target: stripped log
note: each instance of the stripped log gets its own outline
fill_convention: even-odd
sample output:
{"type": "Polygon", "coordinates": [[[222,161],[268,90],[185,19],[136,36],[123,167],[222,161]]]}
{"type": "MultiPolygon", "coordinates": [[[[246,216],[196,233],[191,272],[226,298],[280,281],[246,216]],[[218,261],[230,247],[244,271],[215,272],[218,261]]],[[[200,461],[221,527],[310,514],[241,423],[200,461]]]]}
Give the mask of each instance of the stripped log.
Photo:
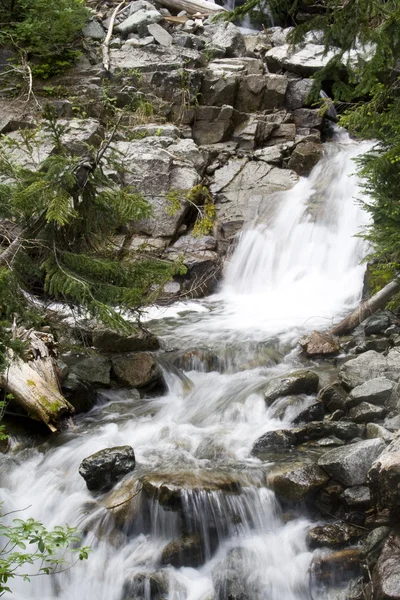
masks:
{"type": "Polygon", "coordinates": [[[209,1],[205,0],[158,0],[158,4],[162,5],[176,12],[186,11],[187,13],[192,15],[198,13],[204,15],[208,15],[215,14],[222,11],[225,11],[226,9],[219,5],[209,1]]]}

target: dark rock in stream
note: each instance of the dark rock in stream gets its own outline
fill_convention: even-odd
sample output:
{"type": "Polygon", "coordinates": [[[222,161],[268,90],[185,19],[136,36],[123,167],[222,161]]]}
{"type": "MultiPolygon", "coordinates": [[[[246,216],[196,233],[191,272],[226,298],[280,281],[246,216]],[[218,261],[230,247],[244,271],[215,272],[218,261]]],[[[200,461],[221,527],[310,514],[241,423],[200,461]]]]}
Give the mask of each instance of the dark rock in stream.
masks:
{"type": "Polygon", "coordinates": [[[159,380],[161,376],[155,360],[151,353],[143,352],[138,352],[136,353],[130,353],[112,357],[112,365],[113,373],[119,383],[132,387],[144,387],[159,380]]]}
{"type": "Polygon", "coordinates": [[[160,343],[157,337],[148,331],[143,331],[127,336],[109,329],[98,328],[93,331],[92,338],[92,343],[95,348],[103,352],[116,353],[159,350],[160,346],[160,343]]]}
{"type": "Polygon", "coordinates": [[[293,424],[306,423],[312,421],[318,421],[323,419],[326,413],[324,405],[319,401],[312,404],[301,411],[293,420],[293,424]]]}
{"type": "Polygon", "coordinates": [[[366,483],[368,472],[377,457],[382,453],[385,448],[385,442],[378,438],[376,439],[362,441],[329,451],[321,456],[318,461],[318,465],[324,469],[334,479],[347,486],[362,485],[366,483]]]}
{"type": "Polygon", "coordinates": [[[309,423],[301,427],[294,429],[297,444],[302,444],[305,442],[331,436],[334,436],[345,441],[349,441],[355,438],[363,436],[364,432],[364,426],[350,421],[333,421],[324,420],[309,423]]]}
{"type": "Polygon", "coordinates": [[[325,547],[333,549],[336,549],[353,544],[362,538],[365,534],[365,530],[362,528],[356,527],[347,523],[333,523],[314,527],[308,531],[306,539],[307,546],[312,550],[325,547]]]}
{"type": "Polygon", "coordinates": [[[285,377],[277,380],[272,380],[269,384],[265,393],[265,400],[267,405],[271,405],[276,399],[283,396],[301,394],[314,394],[317,392],[319,383],[319,376],[315,373],[309,370],[292,372],[285,377]]]}
{"type": "Polygon", "coordinates": [[[205,563],[205,555],[203,545],[200,536],[196,534],[181,537],[168,543],[163,549],[161,557],[161,564],[164,566],[170,565],[177,568],[184,567],[191,567],[196,568],[205,563]]]}
{"type": "Polygon", "coordinates": [[[280,451],[294,446],[296,442],[296,435],[289,429],[269,431],[256,440],[251,453],[256,456],[272,450],[280,451]]]}
{"type": "Polygon", "coordinates": [[[157,571],[155,572],[140,572],[130,575],[124,582],[121,600],[166,600],[168,597],[168,574],[163,571],[157,571]]]}
{"type": "Polygon", "coordinates": [[[268,474],[268,485],[272,488],[279,499],[289,502],[296,502],[307,499],[313,495],[317,490],[327,483],[329,476],[320,468],[315,464],[297,465],[290,464],[288,465],[278,465],[268,474]]]}
{"type": "Polygon", "coordinates": [[[318,396],[319,401],[325,405],[329,411],[341,410],[345,409],[346,405],[347,398],[347,394],[343,387],[339,382],[336,382],[323,388],[320,392],[318,396]]]}
{"type": "Polygon", "coordinates": [[[135,456],[133,448],[129,446],[121,446],[119,447],[107,448],[99,451],[83,460],[79,468],[79,473],[85,481],[87,486],[90,491],[100,491],[102,492],[110,490],[120,479],[135,468],[135,456]]]}

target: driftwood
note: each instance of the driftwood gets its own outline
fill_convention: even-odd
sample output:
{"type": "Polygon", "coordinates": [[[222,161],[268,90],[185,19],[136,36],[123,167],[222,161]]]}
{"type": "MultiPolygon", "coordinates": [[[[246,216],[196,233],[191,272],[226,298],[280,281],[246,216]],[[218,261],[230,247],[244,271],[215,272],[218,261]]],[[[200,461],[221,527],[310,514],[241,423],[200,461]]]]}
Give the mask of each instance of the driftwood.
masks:
{"type": "Polygon", "coordinates": [[[116,16],[126,3],[126,0],[123,0],[115,9],[112,14],[109,25],[107,34],[102,46],[102,56],[104,69],[108,72],[110,67],[110,54],[109,47],[113,31],[116,16]]]}
{"type": "Polygon", "coordinates": [[[208,15],[215,14],[218,12],[225,11],[226,9],[219,5],[213,3],[206,0],[159,0],[158,3],[176,12],[186,11],[187,13],[192,15],[198,13],[204,15],[208,15]]]}
{"type": "Polygon", "coordinates": [[[391,282],[369,299],[361,302],[358,308],[329,331],[329,335],[338,336],[345,335],[351,331],[366,319],[387,303],[394,295],[400,291],[400,272],[391,282]]]}
{"type": "Polygon", "coordinates": [[[32,419],[43,421],[53,433],[60,428],[64,420],[73,414],[74,408],[62,395],[59,390],[54,361],[44,340],[34,332],[28,332],[27,337],[30,343],[31,353],[34,359],[26,362],[19,358],[13,360],[1,376],[0,384],[7,392],[12,394],[15,402],[25,410],[32,419]]]}

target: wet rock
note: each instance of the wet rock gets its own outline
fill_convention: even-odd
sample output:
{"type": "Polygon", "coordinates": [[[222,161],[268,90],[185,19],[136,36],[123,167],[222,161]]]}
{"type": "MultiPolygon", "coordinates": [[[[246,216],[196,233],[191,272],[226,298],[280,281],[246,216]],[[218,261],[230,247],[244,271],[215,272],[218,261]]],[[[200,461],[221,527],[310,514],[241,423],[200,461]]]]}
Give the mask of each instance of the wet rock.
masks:
{"type": "Polygon", "coordinates": [[[369,564],[375,565],[379,556],[381,552],[382,547],[384,543],[391,531],[390,527],[384,526],[380,526],[372,530],[368,535],[364,543],[364,553],[366,557],[369,564]]]}
{"type": "MultiPolygon", "coordinates": [[[[288,167],[296,172],[298,175],[305,176],[309,175],[311,171],[318,162],[322,156],[323,151],[321,145],[311,142],[302,142],[297,145],[292,154],[288,163],[288,167]]],[[[325,341],[321,347],[324,348],[328,345],[331,354],[335,352],[334,348],[337,348],[338,344],[337,342],[329,342],[325,341]]]]}
{"type": "Polygon", "coordinates": [[[346,408],[347,394],[343,387],[340,383],[336,382],[323,388],[318,395],[318,399],[332,412],[336,410],[342,410],[346,408]]]}
{"type": "MultiPolygon", "coordinates": [[[[315,331],[300,340],[299,343],[304,353],[309,357],[316,356],[329,356],[337,354],[340,350],[340,345],[337,338],[328,334],[315,331]]],[[[300,165],[300,170],[302,170],[301,164],[303,164],[301,156],[305,148],[305,144],[300,144],[296,148],[289,162],[289,167],[292,157],[296,165],[300,165]],[[299,146],[303,146],[303,149],[298,150],[299,146]]],[[[309,173],[303,173],[292,166],[293,170],[302,175],[309,173]]],[[[314,165],[311,160],[310,164],[312,169],[314,165]]],[[[322,156],[320,152],[318,156],[322,156]]],[[[312,144],[312,145],[316,146],[316,144],[312,144]]]]}
{"type": "Polygon", "coordinates": [[[376,314],[369,318],[366,322],[364,326],[364,331],[366,335],[371,335],[380,333],[384,331],[391,325],[391,321],[389,316],[383,313],[379,314],[376,314]]]}
{"type": "Polygon", "coordinates": [[[366,427],[366,438],[369,439],[380,438],[386,441],[393,441],[393,434],[384,427],[375,423],[368,423],[366,427]]]}
{"type": "Polygon", "coordinates": [[[365,535],[365,530],[346,523],[335,523],[314,527],[308,531],[306,539],[307,546],[312,550],[318,548],[327,547],[333,549],[338,549],[356,542],[365,535]]]}
{"type": "Polygon", "coordinates": [[[211,39],[211,45],[224,49],[226,57],[242,57],[246,56],[246,45],[242,34],[236,26],[229,22],[221,22],[211,39]]]}
{"type": "Polygon", "coordinates": [[[259,455],[272,450],[278,451],[292,447],[295,445],[296,439],[295,434],[289,429],[283,429],[281,430],[269,431],[259,438],[258,438],[253,447],[252,452],[253,455],[259,455]]]}
{"type": "Polygon", "coordinates": [[[345,441],[349,441],[362,435],[364,431],[364,426],[348,421],[329,421],[325,420],[321,422],[311,422],[302,427],[297,428],[294,430],[296,437],[296,442],[299,444],[312,440],[316,440],[324,437],[333,435],[345,441]]]}
{"type": "Polygon", "coordinates": [[[93,408],[96,401],[96,391],[94,386],[86,381],[83,381],[76,373],[69,373],[62,383],[62,392],[65,397],[73,406],[76,412],[77,413],[86,412],[93,408]]]}
{"type": "Polygon", "coordinates": [[[323,419],[325,415],[325,409],[324,405],[320,402],[315,402],[301,411],[293,420],[293,424],[306,423],[312,421],[317,421],[323,419]]]}
{"type": "Polygon", "coordinates": [[[350,410],[348,414],[349,418],[358,423],[366,423],[371,421],[378,420],[382,419],[385,415],[387,411],[384,407],[377,406],[366,402],[362,402],[350,410]]]}
{"type": "Polygon", "coordinates": [[[74,374],[83,381],[96,386],[109,386],[111,381],[110,379],[111,363],[107,358],[100,356],[94,355],[85,357],[79,356],[63,357],[70,370],[74,374]]]}
{"type": "Polygon", "coordinates": [[[232,548],[224,560],[220,562],[212,572],[212,578],[215,594],[215,600],[252,600],[253,597],[251,589],[251,577],[254,573],[254,565],[258,565],[258,557],[256,553],[246,548],[232,548]],[[248,569],[251,564],[252,568],[248,569]]]}
{"type": "Polygon", "coordinates": [[[350,393],[346,403],[346,407],[350,408],[362,402],[366,402],[378,405],[384,405],[391,397],[394,386],[395,383],[383,377],[379,377],[370,380],[365,383],[354,388],[350,393]]]}
{"type": "Polygon", "coordinates": [[[176,568],[185,567],[191,567],[196,568],[204,564],[205,558],[203,546],[199,535],[187,535],[172,541],[165,546],[162,552],[161,559],[161,563],[163,566],[170,565],[176,568]]]}
{"type": "Polygon", "coordinates": [[[353,486],[355,487],[347,488],[343,493],[343,498],[349,506],[353,507],[365,507],[371,505],[371,495],[369,487],[365,486],[353,486]]]}
{"type": "Polygon", "coordinates": [[[318,465],[324,469],[331,477],[347,486],[364,485],[367,480],[367,474],[375,460],[383,451],[385,447],[384,441],[380,439],[373,439],[358,442],[344,447],[332,450],[322,455],[318,461],[318,465]]]}
{"type": "Polygon", "coordinates": [[[384,508],[388,508],[392,511],[398,511],[400,506],[400,439],[396,437],[394,441],[380,454],[372,465],[368,474],[368,478],[371,491],[374,498],[380,507],[384,508]]]}
{"type": "Polygon", "coordinates": [[[311,496],[320,488],[328,482],[329,478],[325,472],[316,465],[311,464],[303,465],[296,465],[291,464],[287,465],[280,465],[268,474],[267,484],[272,488],[279,499],[290,502],[296,502],[307,499],[311,496]]]}
{"type": "Polygon", "coordinates": [[[146,352],[139,352],[135,353],[130,353],[118,356],[113,356],[111,360],[113,372],[113,374],[119,383],[133,387],[143,387],[155,382],[160,379],[160,373],[156,363],[152,355],[146,352]]]}
{"type": "Polygon", "coordinates": [[[87,486],[90,491],[107,491],[128,473],[132,471],[135,467],[135,456],[133,448],[129,446],[121,446],[101,450],[83,460],[79,468],[79,473],[85,481],[87,486]]]}
{"type": "Polygon", "coordinates": [[[136,478],[126,478],[117,489],[112,490],[102,499],[102,503],[107,509],[109,514],[113,517],[115,524],[126,532],[128,532],[132,526],[141,515],[141,497],[140,492],[141,488],[140,484],[136,478]]]}
{"type": "Polygon", "coordinates": [[[363,558],[361,548],[354,548],[317,556],[313,562],[311,569],[311,573],[312,579],[318,583],[325,584],[341,583],[347,580],[352,576],[360,575],[362,570],[361,565],[363,558]]]}
{"type": "Polygon", "coordinates": [[[314,394],[317,392],[319,383],[319,376],[315,373],[309,370],[305,370],[291,373],[284,378],[277,380],[271,380],[265,393],[265,400],[268,406],[278,398],[287,395],[306,394],[314,394]]]}
{"type": "Polygon", "coordinates": [[[144,598],[147,600],[165,600],[168,596],[168,574],[162,571],[155,572],[143,572],[135,573],[127,577],[124,583],[122,593],[121,600],[138,600],[144,598]]]}
{"type": "Polygon", "coordinates": [[[400,600],[400,573],[399,569],[400,557],[400,534],[396,531],[389,536],[385,543],[373,573],[374,600],[400,600]]]}
{"type": "Polygon", "coordinates": [[[124,335],[110,329],[98,328],[93,331],[92,339],[92,343],[95,348],[103,352],[110,352],[117,353],[124,352],[149,351],[158,350],[160,347],[160,343],[157,337],[150,332],[142,330],[129,336],[124,335]]]}
{"type": "Polygon", "coordinates": [[[203,372],[218,371],[222,367],[221,362],[217,354],[215,354],[208,348],[196,348],[194,349],[184,350],[168,354],[167,359],[172,361],[173,364],[179,368],[185,371],[197,370],[203,372]]]}

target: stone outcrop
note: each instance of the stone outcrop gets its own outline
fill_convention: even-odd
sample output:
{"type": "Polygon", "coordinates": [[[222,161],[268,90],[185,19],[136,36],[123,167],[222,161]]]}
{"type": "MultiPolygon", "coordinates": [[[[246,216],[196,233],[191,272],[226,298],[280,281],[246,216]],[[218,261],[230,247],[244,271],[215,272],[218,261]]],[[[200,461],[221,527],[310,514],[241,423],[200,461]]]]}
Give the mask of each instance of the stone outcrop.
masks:
{"type": "Polygon", "coordinates": [[[84,479],[89,490],[102,492],[107,491],[123,477],[135,468],[135,456],[133,448],[129,446],[122,446],[120,447],[108,448],[97,452],[83,460],[79,468],[79,473],[84,479]]]}
{"type": "Polygon", "coordinates": [[[318,465],[324,469],[333,479],[347,486],[362,485],[366,483],[368,473],[375,460],[383,451],[385,447],[384,441],[378,438],[376,439],[362,441],[340,448],[332,450],[322,455],[318,460],[318,465]]]}

